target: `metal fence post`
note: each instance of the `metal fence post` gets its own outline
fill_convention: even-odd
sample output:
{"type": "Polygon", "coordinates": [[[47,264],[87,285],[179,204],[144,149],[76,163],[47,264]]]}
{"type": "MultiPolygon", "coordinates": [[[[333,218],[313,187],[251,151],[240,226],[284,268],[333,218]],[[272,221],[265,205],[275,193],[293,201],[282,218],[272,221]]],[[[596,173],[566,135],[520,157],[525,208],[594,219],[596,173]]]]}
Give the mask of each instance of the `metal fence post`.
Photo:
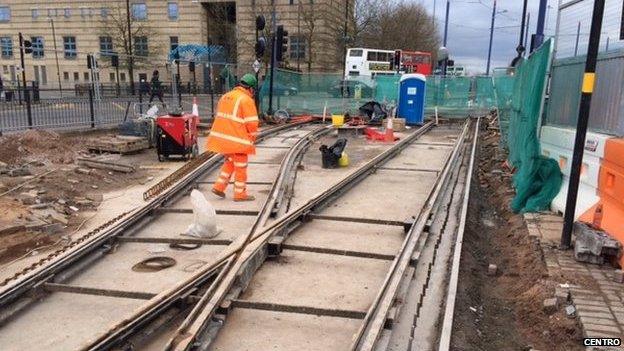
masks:
{"type": "Polygon", "coordinates": [[[95,114],[94,107],[93,90],[91,85],[89,88],[89,100],[90,114],[91,128],[95,128],[95,114]]]}

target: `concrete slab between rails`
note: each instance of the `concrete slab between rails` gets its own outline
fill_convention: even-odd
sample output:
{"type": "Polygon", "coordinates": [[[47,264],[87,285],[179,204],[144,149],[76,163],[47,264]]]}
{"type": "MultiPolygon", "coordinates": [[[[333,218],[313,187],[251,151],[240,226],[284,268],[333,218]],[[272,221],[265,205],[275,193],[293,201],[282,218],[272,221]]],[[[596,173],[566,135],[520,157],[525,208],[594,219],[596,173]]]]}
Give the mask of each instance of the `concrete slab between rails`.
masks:
{"type": "Polygon", "coordinates": [[[348,250],[389,255],[395,255],[398,251],[405,237],[403,227],[344,222],[328,220],[321,220],[315,219],[291,234],[287,242],[288,244],[342,250],[348,250]]]}
{"type": "Polygon", "coordinates": [[[42,350],[59,351],[79,349],[81,345],[126,316],[128,316],[145,301],[134,299],[76,294],[58,292],[39,302],[34,307],[26,310],[4,327],[0,333],[0,343],[2,349],[7,351],[28,350],[42,350]]]}
{"type": "MultiPolygon", "coordinates": [[[[247,169],[248,181],[261,182],[265,182],[269,183],[274,181],[278,174],[279,170],[279,164],[252,164],[254,165],[249,165],[247,169]]],[[[211,183],[220,176],[220,167],[214,171],[209,173],[198,180],[202,182],[207,182],[211,183]]]]}
{"type": "Polygon", "coordinates": [[[166,244],[151,244],[126,243],[119,245],[116,251],[107,255],[107,259],[97,261],[90,267],[73,278],[67,283],[73,285],[94,288],[129,291],[138,291],[152,293],[158,293],[186,278],[201,266],[212,261],[225,246],[205,245],[193,250],[180,250],[172,249],[166,244]],[[148,258],[156,256],[164,256],[172,258],[177,262],[174,266],[155,272],[138,272],[131,270],[134,265],[148,258]]]}
{"type": "MultiPolygon", "coordinates": [[[[189,226],[194,221],[194,217],[193,213],[164,213],[159,215],[133,235],[133,237],[176,238],[191,238],[180,234],[185,232],[189,226]]],[[[222,230],[217,236],[211,239],[234,240],[241,235],[246,234],[255,221],[255,216],[221,215],[217,215],[217,227],[222,230]]]]}
{"type": "MultiPolygon", "coordinates": [[[[212,185],[204,184],[199,184],[198,189],[212,205],[217,210],[259,210],[265,202],[271,189],[271,185],[248,185],[247,190],[248,194],[253,195],[256,199],[252,201],[238,202],[233,201],[233,187],[226,188],[226,198],[222,198],[218,197],[211,192],[212,185]]],[[[178,209],[188,209],[192,207],[189,195],[178,200],[171,208],[178,209]]]]}
{"type": "Polygon", "coordinates": [[[413,145],[408,147],[395,157],[382,166],[385,168],[404,168],[417,170],[421,169],[426,170],[430,170],[441,171],[444,167],[445,162],[448,156],[452,152],[452,147],[436,147],[424,145],[413,145]]]}
{"type": "Polygon", "coordinates": [[[419,213],[425,203],[427,195],[437,179],[436,175],[429,172],[418,173],[407,171],[388,171],[380,170],[365,179],[355,188],[350,190],[332,205],[321,212],[327,215],[369,218],[378,219],[382,213],[384,220],[403,221],[419,213]]]}
{"type": "Polygon", "coordinates": [[[563,217],[551,212],[524,214],[530,238],[537,241],[542,251],[550,279],[558,283],[555,289],[555,296],[563,302],[569,294],[575,307],[585,337],[601,337],[606,336],[624,338],[624,284],[617,282],[617,276],[616,269],[608,265],[598,265],[575,261],[573,250],[562,251],[558,249],[563,223],[563,217]],[[571,281],[576,282],[575,284],[567,284],[571,281]]]}
{"type": "Polygon", "coordinates": [[[317,253],[284,250],[277,260],[268,261],[259,269],[240,299],[259,302],[282,304],[288,304],[296,300],[300,305],[331,309],[367,311],[392,262],[381,260],[349,257],[317,253]]]}
{"type": "Polygon", "coordinates": [[[348,349],[352,337],[362,321],[358,319],[349,319],[338,317],[324,317],[302,314],[242,309],[235,309],[227,316],[227,328],[222,329],[211,346],[211,350],[218,351],[272,350],[277,351],[298,351],[302,350],[311,351],[344,350],[348,349]]]}

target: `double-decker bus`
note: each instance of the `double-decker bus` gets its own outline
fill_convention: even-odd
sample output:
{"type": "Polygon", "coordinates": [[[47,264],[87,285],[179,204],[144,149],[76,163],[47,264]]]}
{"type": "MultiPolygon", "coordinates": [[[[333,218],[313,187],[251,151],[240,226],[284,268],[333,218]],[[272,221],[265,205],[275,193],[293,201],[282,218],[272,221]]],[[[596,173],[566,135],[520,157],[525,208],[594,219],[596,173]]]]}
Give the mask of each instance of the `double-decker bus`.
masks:
{"type": "Polygon", "coordinates": [[[425,75],[431,75],[432,71],[432,66],[431,53],[417,51],[397,50],[398,54],[400,55],[401,71],[407,73],[419,73],[425,75]]]}
{"type": "Polygon", "coordinates": [[[390,75],[398,73],[420,73],[429,76],[432,72],[431,54],[424,52],[401,50],[388,50],[361,48],[350,48],[347,52],[345,71],[345,78],[357,76],[363,76],[390,75]],[[400,65],[397,71],[395,64],[399,59],[400,65]]]}
{"type": "Polygon", "coordinates": [[[394,56],[394,50],[383,50],[363,48],[349,48],[347,52],[345,71],[345,78],[357,76],[391,75],[396,73],[392,68],[392,63],[394,56]]]}

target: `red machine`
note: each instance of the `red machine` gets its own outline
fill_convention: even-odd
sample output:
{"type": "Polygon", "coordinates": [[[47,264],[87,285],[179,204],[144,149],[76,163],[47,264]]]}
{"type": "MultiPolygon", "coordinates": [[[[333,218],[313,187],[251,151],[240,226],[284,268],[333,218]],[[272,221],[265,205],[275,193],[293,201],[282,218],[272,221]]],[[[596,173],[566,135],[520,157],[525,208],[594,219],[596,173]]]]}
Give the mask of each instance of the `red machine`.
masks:
{"type": "Polygon", "coordinates": [[[199,152],[197,137],[197,129],[199,121],[199,116],[187,113],[181,113],[179,114],[171,113],[167,115],[156,117],[156,129],[157,137],[156,142],[158,158],[161,162],[172,156],[179,156],[184,159],[188,159],[196,157],[199,152]]]}

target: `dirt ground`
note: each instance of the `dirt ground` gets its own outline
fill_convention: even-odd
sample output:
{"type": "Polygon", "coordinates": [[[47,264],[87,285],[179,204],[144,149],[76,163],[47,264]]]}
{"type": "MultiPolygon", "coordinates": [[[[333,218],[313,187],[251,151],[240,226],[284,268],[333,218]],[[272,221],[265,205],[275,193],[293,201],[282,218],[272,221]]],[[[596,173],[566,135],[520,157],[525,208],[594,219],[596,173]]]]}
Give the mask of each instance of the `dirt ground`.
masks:
{"type": "Polygon", "coordinates": [[[471,191],[469,216],[464,238],[457,306],[455,317],[455,329],[453,333],[453,350],[581,350],[582,332],[575,319],[568,319],[562,308],[549,316],[542,308],[544,299],[553,298],[555,286],[548,278],[545,264],[539,246],[529,238],[523,216],[511,212],[509,205],[514,195],[511,185],[511,173],[504,167],[505,155],[498,149],[499,135],[495,130],[484,130],[481,135],[479,155],[479,169],[471,191]],[[487,276],[489,263],[497,265],[496,276],[487,276]]]}
{"type": "Polygon", "coordinates": [[[85,147],[89,139],[106,134],[114,134],[114,131],[103,131],[61,134],[52,131],[36,130],[7,134],[0,137],[0,265],[39,249],[53,245],[76,230],[98,206],[107,192],[139,184],[143,184],[152,179],[157,169],[143,169],[141,165],[154,164],[156,157],[154,150],[146,150],[133,155],[103,155],[107,160],[135,166],[135,171],[131,173],[116,172],[103,169],[94,169],[76,164],[76,157],[93,157],[85,147]]]}

